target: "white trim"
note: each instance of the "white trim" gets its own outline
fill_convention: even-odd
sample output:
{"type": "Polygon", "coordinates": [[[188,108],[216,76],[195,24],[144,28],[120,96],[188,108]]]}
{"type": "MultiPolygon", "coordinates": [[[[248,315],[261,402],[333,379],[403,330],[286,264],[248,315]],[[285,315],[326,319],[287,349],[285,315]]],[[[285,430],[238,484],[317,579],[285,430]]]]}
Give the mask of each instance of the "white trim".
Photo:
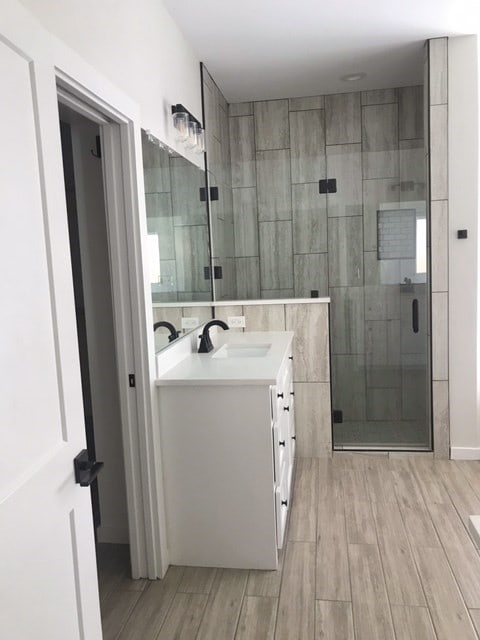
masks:
{"type": "Polygon", "coordinates": [[[122,160],[125,178],[128,172],[128,179],[124,180],[126,210],[129,214],[125,216],[126,227],[125,232],[128,243],[128,254],[131,300],[131,314],[134,330],[134,370],[136,374],[136,392],[139,427],[140,461],[141,465],[137,476],[142,478],[148,565],[148,575],[150,579],[163,578],[168,568],[168,557],[166,544],[166,530],[163,488],[163,471],[160,444],[158,440],[157,396],[155,388],[156,365],[153,333],[150,329],[153,325],[149,277],[144,268],[142,247],[145,241],[145,255],[148,251],[147,242],[147,222],[143,184],[143,165],[140,127],[132,122],[128,127],[122,127],[122,136],[128,136],[130,143],[122,146],[122,160]],[[135,158],[127,153],[129,149],[135,150],[135,158]]]}
{"type": "Polygon", "coordinates": [[[129,180],[121,161],[122,143],[122,129],[129,125],[118,125],[114,124],[101,127],[102,143],[102,159],[104,176],[106,212],[111,270],[112,295],[114,312],[115,338],[118,378],[122,423],[122,435],[126,481],[132,574],[135,577],[145,577],[148,572],[148,540],[145,535],[145,509],[141,478],[142,465],[139,442],[139,427],[142,423],[139,416],[136,394],[131,391],[127,385],[128,373],[136,373],[135,365],[134,340],[135,329],[132,325],[132,293],[128,285],[129,279],[128,243],[126,235],[125,212],[127,208],[124,198],[123,183],[129,180]]]}
{"type": "Polygon", "coordinates": [[[132,576],[155,579],[164,575],[167,562],[163,540],[160,536],[161,509],[163,505],[157,494],[162,489],[158,487],[157,465],[152,435],[153,429],[152,395],[150,388],[150,365],[147,345],[144,295],[142,246],[139,222],[142,218],[138,184],[138,170],[140,135],[135,136],[135,124],[129,117],[60,70],[56,69],[57,84],[74,96],[74,102],[85,102],[85,108],[108,118],[113,122],[101,125],[110,256],[112,267],[112,282],[119,389],[122,420],[122,433],[125,464],[132,576]],[[136,391],[127,386],[128,373],[136,373],[136,391]]]}
{"type": "Polygon", "coordinates": [[[458,460],[480,460],[480,447],[451,447],[451,459],[458,460]]]}
{"type": "Polygon", "coordinates": [[[100,125],[108,124],[109,120],[103,116],[100,112],[88,105],[87,105],[75,96],[70,94],[60,86],[57,86],[57,94],[58,100],[61,104],[66,106],[93,122],[100,125]]]}
{"type": "Polygon", "coordinates": [[[60,41],[50,37],[49,41],[55,61],[61,60],[61,64],[55,64],[56,83],[83,100],[90,106],[107,116],[114,122],[125,125],[121,127],[122,145],[122,155],[121,160],[124,178],[124,199],[126,212],[128,256],[124,255],[129,264],[131,303],[131,316],[134,338],[131,342],[135,358],[133,371],[136,375],[136,392],[139,430],[135,437],[139,440],[138,453],[131,471],[131,478],[137,480],[135,489],[139,504],[143,506],[143,539],[147,554],[147,572],[134,577],[148,577],[152,579],[164,576],[168,567],[162,467],[157,431],[154,426],[157,422],[157,395],[155,387],[156,371],[154,336],[150,328],[153,324],[150,284],[143,268],[143,242],[147,237],[145,200],[143,186],[143,170],[139,105],[60,41]],[[156,482],[155,486],[149,486],[148,482],[156,482]]]}
{"type": "Polygon", "coordinates": [[[330,303],[331,301],[330,297],[323,297],[317,298],[281,299],[266,299],[244,300],[218,301],[188,302],[153,302],[153,308],[163,308],[168,307],[172,308],[207,307],[242,306],[293,304],[303,304],[330,303]]]}

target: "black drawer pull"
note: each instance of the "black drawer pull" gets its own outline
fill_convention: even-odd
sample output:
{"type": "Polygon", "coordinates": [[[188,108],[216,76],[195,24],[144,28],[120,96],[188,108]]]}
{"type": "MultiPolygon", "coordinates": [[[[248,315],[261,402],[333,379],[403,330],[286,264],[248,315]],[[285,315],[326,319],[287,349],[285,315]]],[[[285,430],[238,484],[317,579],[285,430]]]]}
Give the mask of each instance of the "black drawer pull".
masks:
{"type": "Polygon", "coordinates": [[[290,407],[289,406],[285,406],[283,407],[284,411],[289,411],[290,409],[290,407]]]}
{"type": "Polygon", "coordinates": [[[281,503],[281,505],[287,507],[288,505],[288,501],[286,500],[282,500],[281,503]]]}
{"type": "Polygon", "coordinates": [[[293,391],[291,391],[290,394],[292,396],[294,396],[295,395],[293,391]]]}
{"type": "Polygon", "coordinates": [[[293,360],[293,356],[289,356],[289,360],[293,360]]]}
{"type": "Polygon", "coordinates": [[[290,438],[295,441],[296,441],[296,435],[295,435],[290,438]]]}
{"type": "Polygon", "coordinates": [[[286,443],[284,439],[283,441],[279,441],[279,446],[281,446],[285,447],[286,445],[286,443]]]}
{"type": "Polygon", "coordinates": [[[284,393],[282,391],[281,393],[277,393],[277,398],[282,398],[284,397],[284,393]]]}

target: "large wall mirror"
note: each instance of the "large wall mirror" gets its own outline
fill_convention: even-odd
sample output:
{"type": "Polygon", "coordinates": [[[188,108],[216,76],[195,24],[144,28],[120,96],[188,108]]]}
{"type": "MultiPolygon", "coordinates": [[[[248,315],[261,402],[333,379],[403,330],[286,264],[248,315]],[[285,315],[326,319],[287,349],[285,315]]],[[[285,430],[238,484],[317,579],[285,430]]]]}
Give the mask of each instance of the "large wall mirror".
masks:
{"type": "MultiPolygon", "coordinates": [[[[142,131],[142,143],[149,254],[149,266],[154,322],[167,322],[173,325],[180,335],[211,318],[211,304],[202,305],[202,301],[209,304],[212,300],[212,286],[210,276],[210,260],[208,210],[205,200],[205,172],[193,163],[178,154],[147,132],[142,131]],[[188,306],[192,302],[201,304],[188,306]]],[[[159,326],[155,332],[155,345],[157,351],[169,345],[171,332],[168,326],[159,326]]]]}

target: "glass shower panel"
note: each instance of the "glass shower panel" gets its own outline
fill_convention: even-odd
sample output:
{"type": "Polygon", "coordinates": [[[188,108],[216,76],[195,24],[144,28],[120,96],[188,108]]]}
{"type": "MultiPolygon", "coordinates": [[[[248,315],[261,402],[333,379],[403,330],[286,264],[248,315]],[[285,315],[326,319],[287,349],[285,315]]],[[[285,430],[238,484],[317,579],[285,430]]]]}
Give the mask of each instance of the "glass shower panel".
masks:
{"type": "Polygon", "coordinates": [[[361,115],[361,143],[326,146],[328,176],[337,178],[337,193],[327,195],[329,276],[329,292],[331,299],[333,435],[335,448],[429,449],[431,445],[430,409],[429,320],[426,184],[422,119],[422,87],[410,87],[386,92],[372,92],[372,100],[362,96],[361,115]]]}
{"type": "Polygon", "coordinates": [[[234,300],[237,296],[235,257],[235,244],[233,208],[232,176],[230,158],[230,146],[228,105],[221,91],[209,73],[206,67],[201,64],[204,111],[206,150],[206,162],[208,186],[211,235],[210,239],[212,259],[214,270],[214,299],[218,301],[223,300],[234,300]]]}

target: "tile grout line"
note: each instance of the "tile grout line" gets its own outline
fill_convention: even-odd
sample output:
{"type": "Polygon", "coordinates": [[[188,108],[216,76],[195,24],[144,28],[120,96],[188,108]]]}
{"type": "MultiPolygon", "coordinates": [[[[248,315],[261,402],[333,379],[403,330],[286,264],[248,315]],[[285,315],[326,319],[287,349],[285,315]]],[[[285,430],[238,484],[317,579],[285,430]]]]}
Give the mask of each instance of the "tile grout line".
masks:
{"type": "Polygon", "coordinates": [[[134,611],[139,605],[141,600],[144,595],[148,590],[150,586],[150,583],[147,583],[147,585],[144,589],[140,591],[140,595],[137,599],[129,614],[116,635],[115,638],[117,640],[120,638],[124,630],[132,616],[134,611]]]}
{"type": "MultiPolygon", "coordinates": [[[[472,618],[469,607],[468,607],[456,576],[454,572],[443,542],[434,521],[431,517],[427,506],[426,507],[430,517],[433,527],[437,534],[441,547],[444,556],[461,599],[467,612],[468,618],[472,626],[473,631],[477,638],[480,638],[472,618]]],[[[451,500],[459,518],[465,529],[463,521],[455,505],[447,488],[443,472],[441,472],[442,478],[442,482],[451,500]]],[[[478,555],[478,551],[473,544],[473,542],[469,536],[470,540],[478,555]]],[[[452,461],[456,468],[458,468],[453,460],[452,461]]]]}
{"type": "MultiPolygon", "coordinates": [[[[463,520],[463,518],[453,498],[451,493],[448,489],[448,483],[446,479],[443,471],[440,471],[441,477],[440,481],[445,489],[454,508],[456,513],[458,516],[462,525],[471,541],[474,547],[479,551],[476,547],[472,539],[469,531],[463,520]]],[[[477,498],[480,499],[477,495],[475,491],[463,472],[460,471],[463,477],[474,493],[477,498]]],[[[455,468],[459,469],[459,467],[455,464],[455,468]]]]}
{"type": "Polygon", "coordinates": [[[245,602],[247,588],[248,586],[248,581],[250,573],[250,570],[247,571],[247,576],[245,582],[242,597],[241,604],[239,608],[237,619],[235,626],[235,629],[232,637],[231,640],[235,640],[237,634],[242,613],[245,602]]]}
{"type": "MultiPolygon", "coordinates": [[[[121,634],[131,617],[141,598],[148,588],[148,584],[147,587],[143,590],[139,592],[140,594],[130,612],[118,631],[115,635],[115,640],[119,640],[117,639],[120,638],[121,634]]],[[[117,595],[119,590],[115,590],[115,595],[117,595]]],[[[102,616],[102,632],[103,630],[103,618],[102,616]]],[[[112,594],[113,596],[113,591],[112,594]]]]}
{"type": "MultiPolygon", "coordinates": [[[[410,536],[408,534],[399,498],[393,476],[391,479],[400,517],[407,542],[408,547],[418,581],[422,590],[423,596],[425,600],[426,607],[421,607],[427,609],[429,619],[436,639],[438,639],[437,631],[433,622],[433,620],[423,582],[419,572],[413,551],[413,546],[410,540],[410,536]]],[[[388,473],[392,475],[392,471],[390,468],[390,457],[389,455],[388,469],[388,473]]],[[[387,596],[389,603],[390,601],[390,596],[387,590],[387,596]]],[[[430,512],[428,512],[429,519],[431,519],[430,512]]],[[[411,465],[410,460],[407,464],[411,465]]],[[[402,605],[406,607],[411,605],[402,605]]],[[[390,602],[390,609],[392,606],[390,602]]]]}
{"type": "Polygon", "coordinates": [[[313,635],[315,640],[317,633],[317,597],[316,599],[317,591],[317,578],[318,570],[317,572],[318,554],[318,531],[320,492],[320,476],[319,459],[314,457],[316,464],[316,493],[315,516],[315,562],[314,585],[313,610],[313,635]]]}
{"type": "MultiPolygon", "coordinates": [[[[372,503],[370,499],[368,503],[369,504],[371,516],[372,518],[375,532],[375,536],[377,541],[375,546],[377,547],[382,572],[385,594],[387,598],[388,606],[390,617],[391,626],[393,633],[393,639],[397,638],[397,636],[394,625],[392,611],[392,607],[389,594],[387,587],[384,565],[380,546],[376,520],[373,513],[372,503]]],[[[362,465],[362,471],[364,478],[367,490],[367,494],[371,497],[369,491],[366,475],[364,471],[364,465],[362,465]]]]}
{"type": "MultiPolygon", "coordinates": [[[[407,542],[417,575],[424,596],[429,617],[436,638],[438,639],[438,634],[434,622],[429,601],[427,597],[424,584],[420,574],[419,570],[413,549],[413,545],[408,534],[402,509],[399,500],[399,510],[406,536],[407,542]]],[[[435,531],[436,530],[429,511],[423,498],[423,492],[421,492],[423,502],[428,514],[428,516],[435,531]]],[[[393,482],[394,486],[394,490],[398,498],[395,482],[393,482]]],[[[411,467],[413,466],[409,460],[407,464],[411,467]]]]}
{"type": "Polygon", "coordinates": [[[213,587],[216,580],[218,576],[223,570],[223,569],[218,570],[220,569],[217,568],[208,595],[202,614],[198,627],[197,631],[195,635],[195,639],[197,639],[199,635],[202,624],[205,618],[206,611],[213,594],[213,587]]]}
{"type": "MultiPolygon", "coordinates": [[[[279,589],[279,594],[277,600],[277,607],[275,619],[274,635],[274,639],[276,638],[277,630],[279,608],[281,596],[285,573],[285,567],[287,552],[287,548],[289,543],[288,538],[292,509],[290,508],[284,534],[284,540],[283,553],[282,572],[279,589]]],[[[293,483],[291,489],[291,501],[293,504],[296,481],[297,463],[295,457],[294,461],[294,465],[292,473],[293,483]]]]}
{"type": "Polygon", "coordinates": [[[349,578],[350,592],[350,604],[352,616],[352,624],[354,636],[354,640],[357,636],[355,621],[353,595],[352,577],[352,573],[350,563],[349,546],[347,534],[346,523],[345,496],[345,494],[343,482],[341,482],[341,487],[343,498],[343,515],[345,538],[345,544],[347,556],[347,562],[349,578]]]}

